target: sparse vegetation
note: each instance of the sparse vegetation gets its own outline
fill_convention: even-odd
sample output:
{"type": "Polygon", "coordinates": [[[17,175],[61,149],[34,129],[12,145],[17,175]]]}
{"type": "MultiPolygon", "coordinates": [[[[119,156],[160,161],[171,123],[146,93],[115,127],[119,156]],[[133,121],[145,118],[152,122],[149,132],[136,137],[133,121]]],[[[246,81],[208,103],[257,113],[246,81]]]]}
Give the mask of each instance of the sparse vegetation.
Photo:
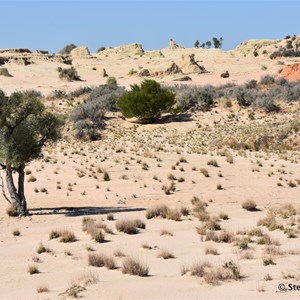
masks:
{"type": "Polygon", "coordinates": [[[59,67],[57,70],[59,74],[59,78],[62,80],[69,81],[80,81],[81,79],[77,72],[77,71],[73,66],[69,68],[64,68],[64,69],[59,67]]]}
{"type": "Polygon", "coordinates": [[[122,268],[122,273],[127,274],[144,277],[149,275],[149,267],[140,261],[134,258],[126,258],[123,263],[122,268]]]}
{"type": "Polygon", "coordinates": [[[123,232],[129,234],[136,234],[140,231],[137,229],[145,229],[145,225],[146,226],[144,222],[138,219],[133,219],[135,220],[118,220],[116,223],[116,229],[121,232],[123,232]]]}
{"type": "Polygon", "coordinates": [[[65,243],[71,243],[76,241],[77,240],[74,233],[71,231],[67,230],[63,230],[62,232],[61,230],[60,238],[60,242],[65,243]]]}
{"type": "Polygon", "coordinates": [[[28,273],[31,275],[40,273],[39,272],[39,270],[37,266],[35,265],[30,265],[28,268],[28,273]]]}
{"type": "Polygon", "coordinates": [[[242,203],[242,208],[248,211],[256,211],[256,203],[252,200],[247,200],[242,203]]]}

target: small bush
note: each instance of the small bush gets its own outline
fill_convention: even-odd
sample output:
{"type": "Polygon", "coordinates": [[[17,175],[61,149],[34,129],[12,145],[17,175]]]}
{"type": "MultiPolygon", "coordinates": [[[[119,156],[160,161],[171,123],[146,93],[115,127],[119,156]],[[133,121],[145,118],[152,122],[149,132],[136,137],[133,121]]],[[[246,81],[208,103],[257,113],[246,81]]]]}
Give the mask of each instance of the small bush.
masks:
{"type": "Polygon", "coordinates": [[[275,216],[271,216],[271,215],[264,218],[258,220],[257,225],[258,226],[263,226],[267,227],[270,231],[273,231],[277,229],[283,230],[283,226],[279,224],[278,223],[275,218],[275,216]]]}
{"type": "Polygon", "coordinates": [[[160,235],[162,236],[166,235],[171,236],[173,236],[173,233],[171,231],[164,229],[162,231],[161,229],[160,235]]]}
{"type": "Polygon", "coordinates": [[[40,273],[39,272],[38,267],[35,265],[30,265],[28,268],[28,273],[31,275],[40,273]]]}
{"type": "Polygon", "coordinates": [[[103,180],[106,181],[110,181],[110,177],[108,173],[108,172],[105,171],[103,174],[103,180]]]}
{"type": "Polygon", "coordinates": [[[78,74],[76,69],[72,66],[73,67],[63,69],[61,68],[58,69],[59,74],[59,78],[62,80],[71,81],[79,81],[81,80],[79,75],[78,74]]]}
{"type": "Polygon", "coordinates": [[[256,205],[256,203],[252,200],[247,200],[242,203],[242,208],[248,211],[255,211],[257,210],[256,205]]]}
{"type": "Polygon", "coordinates": [[[205,254],[207,255],[211,254],[209,255],[217,255],[219,254],[217,249],[215,247],[211,246],[207,246],[205,249],[205,254]]]}
{"type": "Polygon", "coordinates": [[[169,259],[175,258],[175,256],[170,252],[166,250],[162,250],[158,255],[158,258],[169,259]]]}
{"type": "Polygon", "coordinates": [[[21,233],[20,232],[18,229],[14,229],[16,230],[13,230],[12,234],[15,236],[20,236],[21,233]]]}
{"type": "Polygon", "coordinates": [[[144,264],[140,261],[136,259],[132,258],[126,258],[123,263],[122,269],[122,273],[127,274],[144,277],[149,275],[149,267],[144,264]]]}
{"type": "Polygon", "coordinates": [[[205,235],[207,230],[216,231],[221,230],[221,226],[220,225],[216,219],[212,219],[206,222],[200,227],[196,227],[197,232],[201,235],[205,235]]]}
{"type": "Polygon", "coordinates": [[[93,253],[88,255],[88,263],[90,266],[99,267],[103,267],[104,265],[104,258],[106,258],[102,255],[93,253]]]}
{"type": "Polygon", "coordinates": [[[265,85],[269,85],[275,83],[275,79],[274,77],[269,75],[267,75],[263,76],[260,80],[260,84],[265,85]]]}
{"type": "Polygon", "coordinates": [[[64,243],[68,243],[75,242],[77,240],[73,232],[72,232],[68,230],[63,230],[61,233],[60,238],[60,242],[64,243]]]}
{"type": "Polygon", "coordinates": [[[194,196],[191,201],[191,202],[193,206],[193,211],[196,213],[200,212],[204,212],[207,206],[208,206],[207,203],[204,202],[199,199],[198,197],[194,196]]]}
{"type": "Polygon", "coordinates": [[[108,85],[116,85],[117,83],[117,81],[115,77],[108,77],[106,83],[108,85]]]}
{"type": "Polygon", "coordinates": [[[37,180],[35,176],[32,175],[31,174],[27,180],[27,182],[35,182],[37,180]]]}
{"type": "Polygon", "coordinates": [[[120,220],[116,222],[116,229],[121,232],[123,232],[127,234],[136,234],[139,232],[138,228],[145,229],[145,223],[138,219],[134,219],[136,220],[120,220]]]}
{"type": "Polygon", "coordinates": [[[92,91],[92,88],[87,86],[83,86],[85,87],[79,87],[79,88],[75,90],[70,92],[69,95],[72,97],[79,97],[83,95],[88,94],[92,91]]]}
{"type": "Polygon", "coordinates": [[[74,123],[74,127],[76,131],[76,136],[79,138],[93,141],[98,140],[101,136],[99,131],[105,127],[104,116],[105,118],[106,109],[102,104],[96,101],[88,101],[81,104],[76,107],[71,114],[71,118],[74,123]]]}
{"type": "Polygon", "coordinates": [[[107,216],[107,220],[112,221],[114,220],[114,215],[111,213],[110,212],[107,216]]]}
{"type": "Polygon", "coordinates": [[[205,273],[206,269],[211,267],[211,264],[207,261],[203,261],[205,262],[199,262],[195,263],[191,266],[190,271],[192,276],[203,277],[205,273]]]}
{"type": "Polygon", "coordinates": [[[164,185],[162,186],[162,190],[164,191],[166,195],[170,195],[172,193],[170,192],[175,192],[176,188],[174,181],[171,181],[171,182],[168,186],[164,185]]]}
{"type": "Polygon", "coordinates": [[[125,93],[121,96],[119,100],[118,105],[123,115],[127,118],[137,117],[144,122],[151,123],[156,121],[160,117],[162,113],[166,112],[170,112],[175,103],[175,94],[167,90],[160,87],[159,83],[153,80],[145,80],[140,86],[136,85],[131,85],[131,91],[125,93]]]}
{"type": "Polygon", "coordinates": [[[48,253],[52,251],[47,247],[44,246],[43,243],[40,243],[37,248],[36,250],[38,254],[44,253],[48,253]]]}
{"type": "Polygon", "coordinates": [[[158,217],[166,218],[168,213],[169,209],[166,205],[160,205],[152,208],[147,209],[146,214],[146,218],[149,219],[153,218],[158,217]]]}
{"type": "Polygon", "coordinates": [[[228,269],[232,272],[233,278],[236,280],[240,278],[240,270],[239,266],[233,261],[231,260],[229,261],[224,263],[223,268],[228,269]]]}
{"type": "Polygon", "coordinates": [[[207,164],[208,165],[216,167],[219,167],[218,162],[214,159],[212,159],[208,161],[207,164]]]}
{"type": "Polygon", "coordinates": [[[263,258],[263,265],[265,266],[272,265],[276,265],[276,264],[273,260],[272,258],[263,258]]]}
{"type": "Polygon", "coordinates": [[[190,109],[196,111],[208,111],[213,107],[214,103],[214,99],[217,97],[216,92],[214,87],[210,85],[202,86],[204,87],[194,86],[181,85],[172,88],[176,93],[176,103],[178,108],[182,111],[186,111],[190,109]]]}
{"type": "Polygon", "coordinates": [[[45,293],[49,292],[49,288],[46,286],[39,286],[37,289],[37,293],[45,293]]]}
{"type": "Polygon", "coordinates": [[[169,209],[168,213],[167,214],[167,219],[173,220],[176,221],[181,221],[181,212],[177,209],[169,209]]]}
{"type": "Polygon", "coordinates": [[[8,69],[3,67],[4,68],[0,68],[0,76],[8,77],[12,77],[11,76],[9,72],[8,69]]]}
{"type": "Polygon", "coordinates": [[[49,240],[59,238],[61,236],[61,232],[57,230],[52,230],[49,235],[49,239],[51,239],[49,240]]]}
{"type": "Polygon", "coordinates": [[[245,84],[245,88],[248,89],[255,89],[257,86],[257,81],[255,80],[249,80],[251,81],[247,81],[245,84]]]}
{"type": "Polygon", "coordinates": [[[105,235],[101,229],[96,230],[93,234],[92,237],[95,241],[95,242],[100,243],[106,242],[105,241],[105,235]]]}
{"type": "Polygon", "coordinates": [[[89,254],[88,258],[88,262],[90,266],[101,267],[105,267],[108,269],[116,269],[116,264],[114,258],[112,257],[101,254],[97,254],[91,253],[93,254],[89,254]]]}

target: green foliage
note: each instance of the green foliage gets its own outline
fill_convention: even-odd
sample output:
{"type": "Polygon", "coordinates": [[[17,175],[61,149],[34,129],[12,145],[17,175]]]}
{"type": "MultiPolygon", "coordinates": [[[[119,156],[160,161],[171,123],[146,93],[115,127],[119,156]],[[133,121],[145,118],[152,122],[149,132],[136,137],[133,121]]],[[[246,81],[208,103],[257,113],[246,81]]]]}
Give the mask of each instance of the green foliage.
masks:
{"type": "Polygon", "coordinates": [[[212,41],[208,41],[204,44],[206,44],[207,48],[211,48],[212,43],[210,42],[212,41]]]}
{"type": "Polygon", "coordinates": [[[200,44],[199,40],[196,40],[194,44],[195,49],[196,48],[199,48],[200,44]]]}
{"type": "Polygon", "coordinates": [[[131,86],[131,91],[125,93],[121,96],[119,100],[118,105],[122,113],[126,117],[138,117],[142,121],[149,123],[156,121],[160,117],[162,113],[171,111],[175,103],[175,94],[168,90],[161,88],[160,84],[153,80],[146,80],[139,86],[135,84],[131,86]]]}
{"type": "Polygon", "coordinates": [[[213,40],[214,47],[217,49],[222,48],[222,44],[223,40],[222,36],[220,39],[218,39],[215,37],[214,36],[212,40],[213,40]]]}
{"type": "Polygon", "coordinates": [[[19,168],[32,160],[41,157],[42,148],[46,143],[57,140],[60,136],[60,130],[59,130],[63,123],[61,118],[47,111],[45,107],[38,97],[32,96],[35,93],[21,92],[14,92],[10,97],[6,96],[0,89],[0,163],[5,165],[9,164],[15,168],[19,168]]]}

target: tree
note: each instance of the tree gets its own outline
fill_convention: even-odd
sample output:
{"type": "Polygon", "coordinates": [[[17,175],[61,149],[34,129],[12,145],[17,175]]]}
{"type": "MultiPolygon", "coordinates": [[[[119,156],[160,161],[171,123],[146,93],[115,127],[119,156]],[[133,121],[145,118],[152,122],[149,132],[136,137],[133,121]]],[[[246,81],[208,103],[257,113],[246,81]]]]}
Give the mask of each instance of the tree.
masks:
{"type": "Polygon", "coordinates": [[[218,39],[215,37],[214,36],[212,40],[213,40],[214,47],[217,48],[215,49],[222,48],[222,47],[223,38],[222,37],[219,39],[218,39]]]}
{"type": "Polygon", "coordinates": [[[118,105],[122,113],[126,117],[138,117],[142,121],[149,123],[153,123],[155,121],[160,117],[162,113],[166,112],[170,112],[175,103],[175,94],[165,89],[161,88],[160,84],[153,80],[146,80],[142,82],[141,87],[135,84],[131,86],[131,91],[125,93],[121,96],[119,100],[118,105]]]}
{"type": "Polygon", "coordinates": [[[207,48],[210,48],[212,44],[211,41],[207,41],[206,44],[207,48]]]}
{"type": "Polygon", "coordinates": [[[194,44],[195,49],[196,48],[199,48],[200,44],[199,40],[196,40],[194,44]]]}
{"type": "MultiPolygon", "coordinates": [[[[46,108],[40,100],[38,93],[34,92],[15,92],[9,97],[5,95],[0,89],[0,165],[6,172],[6,183],[10,198],[6,196],[6,200],[12,205],[19,215],[27,215],[27,204],[24,189],[24,181],[25,177],[24,172],[25,167],[29,162],[42,156],[42,148],[49,142],[58,140],[60,136],[60,129],[63,123],[62,118],[46,110],[46,108]],[[13,172],[18,173],[18,186],[16,187],[14,181],[13,172]]],[[[3,194],[5,195],[3,183],[2,181],[3,194]]]]}

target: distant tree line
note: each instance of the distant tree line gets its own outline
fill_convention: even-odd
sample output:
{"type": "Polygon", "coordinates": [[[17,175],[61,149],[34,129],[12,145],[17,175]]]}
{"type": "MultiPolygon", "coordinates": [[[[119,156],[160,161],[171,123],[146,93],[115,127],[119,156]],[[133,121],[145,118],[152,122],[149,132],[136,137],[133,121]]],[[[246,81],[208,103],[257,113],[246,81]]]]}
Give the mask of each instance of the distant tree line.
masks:
{"type": "Polygon", "coordinates": [[[210,40],[207,41],[202,43],[202,44],[197,40],[195,41],[194,46],[196,48],[211,48],[212,46],[212,45],[217,49],[222,48],[223,39],[221,36],[219,39],[215,37],[213,37],[211,42],[210,40]]]}

